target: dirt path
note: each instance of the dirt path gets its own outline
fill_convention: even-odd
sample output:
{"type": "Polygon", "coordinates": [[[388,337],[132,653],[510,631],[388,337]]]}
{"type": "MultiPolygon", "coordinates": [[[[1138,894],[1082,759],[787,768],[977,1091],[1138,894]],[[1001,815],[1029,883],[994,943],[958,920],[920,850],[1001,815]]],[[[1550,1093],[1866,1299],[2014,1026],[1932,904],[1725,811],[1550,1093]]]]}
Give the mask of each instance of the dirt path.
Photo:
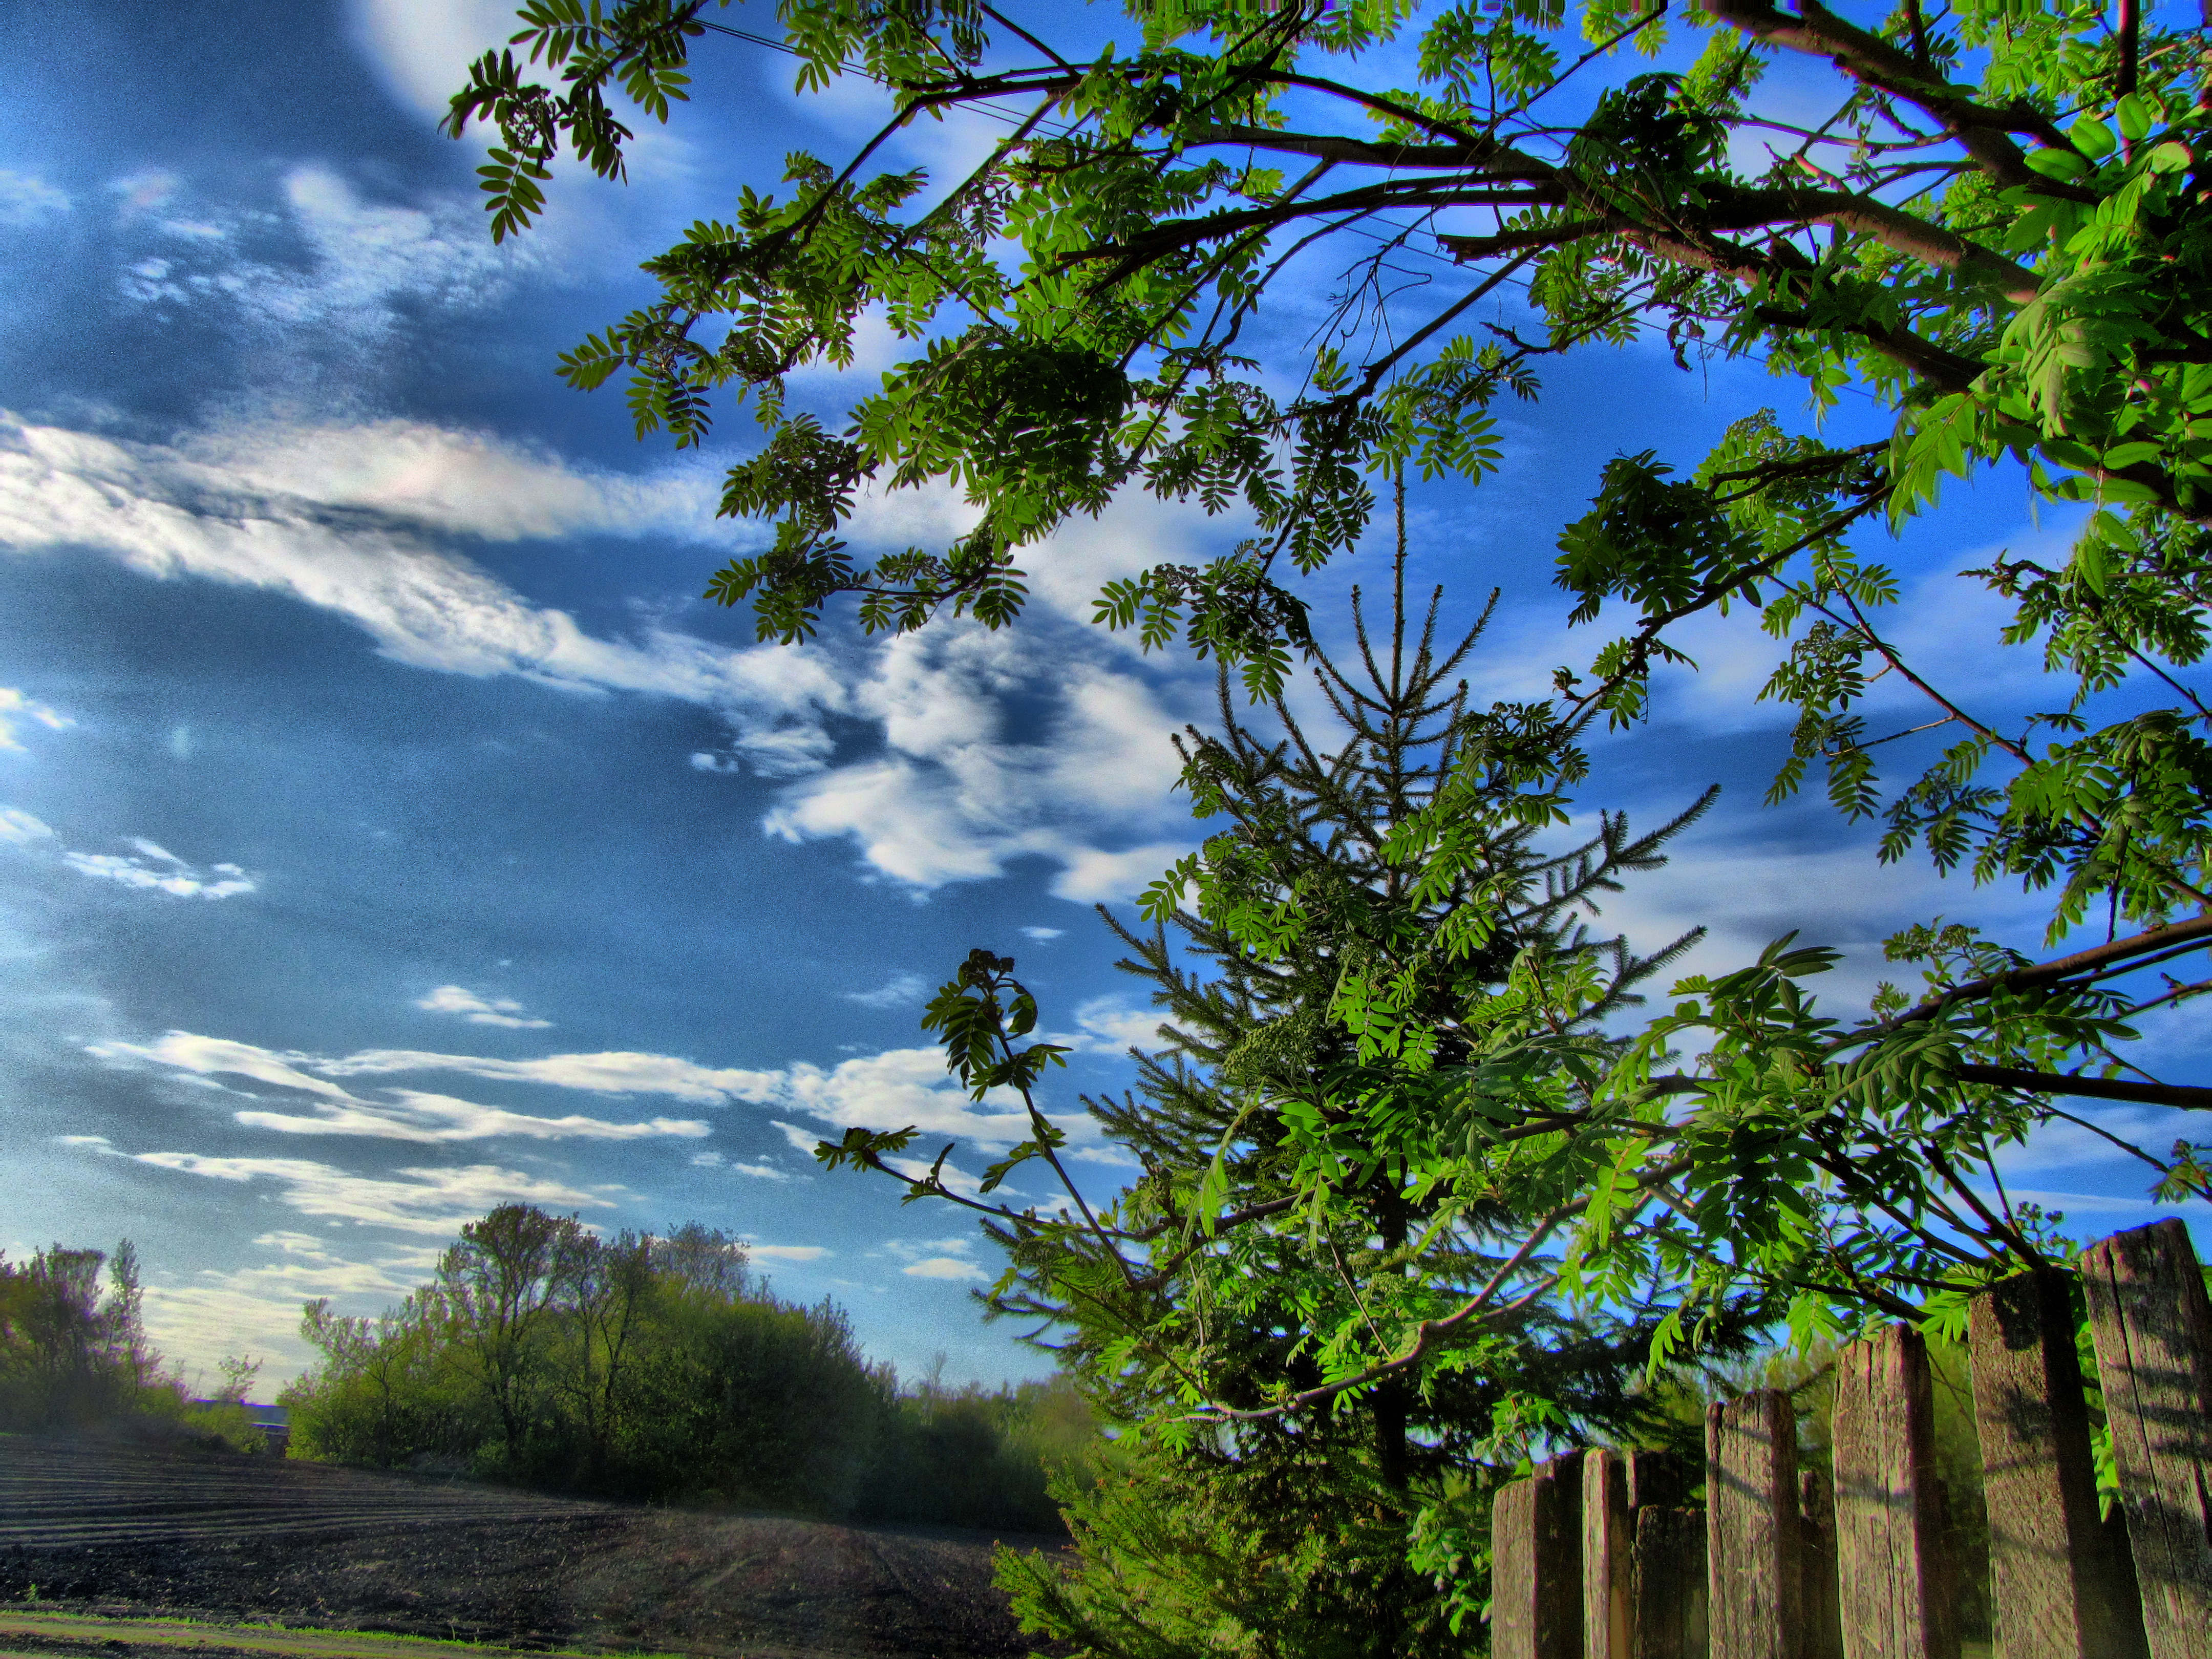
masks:
{"type": "MultiPolygon", "coordinates": [[[[1028,1650],[990,1581],[991,1537],[948,1529],[854,1528],[777,1517],[651,1510],[268,1459],[188,1455],[78,1442],[0,1436],[0,1601],[22,1610],[27,1595],[81,1613],[181,1613],[228,1621],[265,1620],[544,1648],[653,1650],[754,1659],[1017,1659],[1028,1650]]],[[[72,1638],[25,1628],[10,1650],[56,1652],[72,1638]]]]}

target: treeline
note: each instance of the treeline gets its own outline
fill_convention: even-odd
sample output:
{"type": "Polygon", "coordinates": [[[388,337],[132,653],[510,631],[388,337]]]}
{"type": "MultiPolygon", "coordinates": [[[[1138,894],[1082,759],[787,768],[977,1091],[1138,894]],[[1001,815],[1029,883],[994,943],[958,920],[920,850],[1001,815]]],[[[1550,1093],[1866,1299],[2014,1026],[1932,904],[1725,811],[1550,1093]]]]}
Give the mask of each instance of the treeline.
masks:
{"type": "Polygon", "coordinates": [[[147,1338],[143,1324],[143,1295],[137,1252],[127,1239],[112,1254],[56,1244],[17,1264],[0,1257],[0,1432],[51,1432],[98,1431],[221,1443],[242,1450],[260,1450],[265,1443],[240,1404],[256,1367],[242,1359],[224,1364],[225,1385],[210,1401],[198,1401],[147,1338]]]}
{"type": "Polygon", "coordinates": [[[1047,1465],[1075,1456],[1094,1435],[1087,1409],[1064,1384],[998,1390],[901,1386],[893,1369],[866,1359],[841,1309],[781,1301],[751,1271],[742,1243],[705,1226],[599,1238],[572,1218],[510,1204],[465,1227],[428,1282],[379,1318],[338,1316],[323,1301],[307,1304],[302,1331],[323,1358],[280,1397],[291,1411],[291,1455],[383,1467],[435,1467],[541,1488],[631,1498],[726,1504],[826,1516],[1042,1531],[1061,1524],[1046,1487],[1047,1465]]]}

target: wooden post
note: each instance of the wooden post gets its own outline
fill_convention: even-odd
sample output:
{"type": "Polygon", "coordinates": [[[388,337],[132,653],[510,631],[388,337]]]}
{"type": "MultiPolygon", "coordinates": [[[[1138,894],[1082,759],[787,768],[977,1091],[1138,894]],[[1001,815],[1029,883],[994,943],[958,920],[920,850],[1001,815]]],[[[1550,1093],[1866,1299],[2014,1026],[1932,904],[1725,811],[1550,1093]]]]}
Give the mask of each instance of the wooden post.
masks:
{"type": "Polygon", "coordinates": [[[1801,1624],[1802,1579],[1794,1407],[1786,1393],[1760,1389],[1707,1412],[1708,1603],[1711,1659],[1794,1659],[1801,1624]]]}
{"type": "Polygon", "coordinates": [[[1582,1567],[1584,1659],[1630,1659],[1634,1618],[1632,1607],[1634,1526],[1624,1455],[1612,1450],[1595,1449],[1584,1453],[1582,1507],[1582,1567]]]}
{"type": "Polygon", "coordinates": [[[2185,1223],[2171,1218],[2114,1236],[2090,1248],[2081,1259],[2100,1382],[2150,1652],[2155,1659],[2212,1659],[2212,1539],[2208,1539],[2208,1487],[2212,1479],[2212,1314],[2185,1223]]]}
{"type": "MultiPolygon", "coordinates": [[[[1660,1452],[1594,1449],[1583,1454],[1582,1556],[1584,1659],[1632,1659],[1634,1652],[1637,1515],[1646,1507],[1679,1503],[1683,1482],[1674,1459],[1660,1452]]],[[[1702,1553],[1698,1569],[1702,1583],[1702,1553]]]]}
{"type": "Polygon", "coordinates": [[[2089,1422],[2076,1356],[2075,1322],[2063,1277],[2050,1272],[2018,1274],[1981,1292],[1972,1304],[1969,1350],[1989,1525],[1995,1646],[2008,1659],[2148,1659],[2132,1575],[2099,1514],[2089,1422]]]}
{"type": "Polygon", "coordinates": [[[1580,1568],[1581,1453],[1539,1466],[1534,1476],[1500,1488],[1493,1504],[1492,1650],[1493,1659],[1583,1659],[1583,1612],[1580,1568]]]}
{"type": "Polygon", "coordinates": [[[1836,1548],[1836,1518],[1832,1482],[1827,1473],[1815,1469],[1800,1472],[1800,1501],[1802,1641],[1797,1659],[1844,1659],[1836,1548]]]}
{"type": "Polygon", "coordinates": [[[1942,1504],[1933,1464],[1933,1400],[1924,1341],[1903,1326],[1890,1326],[1868,1340],[1845,1346],[1837,1359],[1832,1428],[1839,1602],[1845,1659],[1959,1659],[1955,1599],[1947,1571],[1942,1504]]]}
{"type": "Polygon", "coordinates": [[[1705,1659],[1708,1650],[1706,1535],[1705,1514],[1695,1509],[1649,1505],[1635,1510],[1634,1613],[1631,1659],[1705,1659]]]}

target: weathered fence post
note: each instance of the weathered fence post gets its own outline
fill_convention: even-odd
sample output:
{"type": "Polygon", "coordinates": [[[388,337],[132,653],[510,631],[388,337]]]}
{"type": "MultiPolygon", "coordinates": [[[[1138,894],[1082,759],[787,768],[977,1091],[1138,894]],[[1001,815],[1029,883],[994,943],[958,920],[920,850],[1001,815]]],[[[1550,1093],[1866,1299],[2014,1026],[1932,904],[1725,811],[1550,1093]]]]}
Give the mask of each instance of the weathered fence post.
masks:
{"type": "Polygon", "coordinates": [[[1803,1637],[1797,1659],[1844,1659],[1836,1541],[1836,1516],[1832,1480],[1826,1472],[1807,1469],[1800,1474],[1801,1575],[1801,1607],[1803,1637]]]}
{"type": "Polygon", "coordinates": [[[1584,1452],[1581,1559],[1583,1608],[1583,1659],[1629,1659],[1633,1626],[1634,1510],[1631,1501],[1626,1460],[1622,1454],[1602,1449],[1584,1452]]]}
{"type": "Polygon", "coordinates": [[[1942,1507],[1933,1464],[1933,1399],[1924,1342],[1914,1331],[1892,1325],[1839,1352],[1836,1365],[1832,1429],[1839,1597],[1845,1659],[1959,1659],[1955,1595],[1947,1569],[1942,1507]]]}
{"type": "Polygon", "coordinates": [[[1581,1583],[1582,1454],[1574,1454],[1540,1466],[1533,1477],[1499,1488],[1493,1503],[1492,1650],[1493,1659],[1582,1659],[1583,1613],[1581,1583]]]}
{"type": "Polygon", "coordinates": [[[2212,1313],[2185,1223],[2172,1218],[2109,1237],[2084,1252],[2081,1265],[2100,1382],[2150,1652],[2155,1659],[2212,1659],[2212,1544],[2208,1486],[2212,1481],[2212,1313]]]}
{"type": "Polygon", "coordinates": [[[1636,1571],[1637,1517],[1644,1508],[1678,1503],[1681,1494],[1681,1475],[1670,1457],[1657,1452],[1591,1449],[1583,1454],[1583,1486],[1581,1516],[1584,1659],[1632,1659],[1636,1624],[1636,1571]]]}
{"type": "Polygon", "coordinates": [[[2075,1323],[2064,1279],[2048,1272],[2024,1273],[2000,1282],[1974,1297],[1971,1313],[1969,1352],[1989,1528],[1996,1650],[2008,1659],[2145,1659],[2148,1654],[2133,1577],[2100,1516],[2088,1418],[2076,1355],[2075,1323]]]}
{"type": "Polygon", "coordinates": [[[1802,1576],[1794,1407],[1788,1395],[1778,1390],[1759,1390],[1707,1412],[1708,1611],[1711,1659],[1794,1659],[1802,1624],[1802,1576]]]}
{"type": "Polygon", "coordinates": [[[1635,1615],[1631,1659],[1705,1659],[1709,1649],[1705,1512],[1696,1509],[1654,1505],[1635,1510],[1634,1587],[1635,1615]]]}

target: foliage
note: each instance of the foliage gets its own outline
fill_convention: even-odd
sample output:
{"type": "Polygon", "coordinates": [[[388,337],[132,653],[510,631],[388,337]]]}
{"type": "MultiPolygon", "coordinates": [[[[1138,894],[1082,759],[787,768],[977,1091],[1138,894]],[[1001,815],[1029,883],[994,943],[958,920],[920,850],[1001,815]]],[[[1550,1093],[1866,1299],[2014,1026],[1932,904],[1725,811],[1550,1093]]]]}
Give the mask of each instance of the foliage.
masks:
{"type": "MultiPolygon", "coordinates": [[[[1407,467],[1478,485],[1498,465],[1492,401],[1535,394],[1544,359],[1662,331],[1686,368],[1692,351],[1751,356],[1830,408],[1849,390],[1891,415],[1888,438],[1839,447],[1749,410],[1686,477],[1653,452],[1616,458],[1560,542],[1555,573],[1581,623],[1627,623],[1496,738],[1528,813],[1562,807],[1592,722],[1635,723],[1687,619],[1741,608],[1784,643],[1764,694],[1797,712],[1778,799],[1820,769],[1838,811],[1887,821],[1881,851],[2051,891],[2050,941],[2101,924],[2111,943],[2039,967],[1935,920],[1892,943],[1930,985],[1847,1030],[1815,1012],[1802,981],[1832,958],[1790,945],[1698,988],[1602,1083],[1541,1043],[1511,1065],[1559,1064],[1600,1116],[1712,1104],[1704,1127],[1661,1132],[1686,1164],[1676,1267],[1815,1290],[1797,1316],[1807,1331],[1863,1307],[1914,1308],[1955,1268],[2036,1261],[2032,1219],[1982,1215],[1959,1172],[2048,1118],[2064,1093],[2203,1107],[2212,1097],[2126,1076],[2130,1019],[2199,995],[2212,981],[2124,994],[2108,983],[2205,945],[2212,713],[2200,696],[2212,490],[2212,246],[2205,34],[2136,5],[1976,0],[1851,21],[1817,3],[1704,0],[1681,13],[1603,0],[1417,7],[1409,1],[1145,0],[1132,48],[1066,52],[981,0],[783,0],[778,13],[804,88],[854,73],[890,92],[890,125],[845,166],[794,154],[786,201],[748,191],[732,224],[701,224],[648,267],[662,295],[564,360],[576,386],[629,372],[640,425],[700,441],[718,388],[752,398],[768,441],[731,473],[728,512],[780,515],[775,546],[714,578],[716,597],[753,602],[763,636],[803,637],[836,594],[854,593],[865,627],[908,629],[945,611],[1004,623],[1022,604],[1018,550],[1126,486],[1247,514],[1260,533],[1205,567],[1163,566],[1101,594],[1101,621],[1222,656],[1264,700],[1310,639],[1304,606],[1277,579],[1354,544],[1374,507],[1373,479],[1407,467]],[[2008,640],[2075,684],[2067,707],[2019,717],[1898,644],[1904,585],[1853,533],[1924,511],[1942,481],[2018,463],[2043,499],[2090,507],[2063,563],[2005,556],[1970,574],[2011,611],[2008,640]],[[982,515],[954,546],[856,562],[837,535],[860,489],[956,483],[982,515]],[[921,174],[863,174],[881,139],[916,118],[1027,108],[975,173],[922,204],[921,174]],[[849,362],[854,328],[877,313],[915,348],[835,433],[787,404],[793,369],[849,362]],[[1337,283],[1321,345],[1268,362],[1261,310],[1321,270],[1337,283]],[[1925,698],[1925,720],[1876,732],[1861,706],[1885,677],[1925,698]],[[1462,319],[1506,281],[1526,285],[1535,334],[1462,319]],[[1473,280],[1441,305],[1394,264],[1422,252],[1466,266],[1473,280]],[[1876,1223],[1832,1227],[1794,1193],[1817,1174],[1876,1223]],[[1940,750],[1917,777],[1883,784],[1884,744],[1940,750]],[[1698,55],[1680,73],[1638,67],[1682,28],[1698,55]],[[1711,1062],[1658,1079],[1672,1047],[1711,1040],[1711,1062]]],[[[684,95],[683,64],[714,24],[704,0],[534,0],[512,45],[478,61],[448,123],[501,130],[484,179],[500,234],[523,228],[541,205],[527,185],[563,145],[614,177],[629,136],[604,95],[618,83],[656,120],[684,95]]],[[[1391,992],[1354,966],[1334,1008],[1371,1061],[1428,1063],[1388,1036],[1391,992]]],[[[1394,852],[1445,886],[1467,876],[1446,799],[1394,852]]],[[[2202,1186],[2201,1147],[2139,1152],[2168,1195],[2202,1186]]],[[[1601,1183],[1583,1237],[1607,1237],[1614,1190],[1645,1192],[1629,1160],[1601,1183]]]]}
{"type": "MultiPolygon", "coordinates": [[[[1026,110],[974,175],[927,198],[923,178],[793,155],[787,201],[757,193],[649,264],[661,296],[563,360],[578,386],[629,373],[639,427],[702,441],[718,389],[751,398],[768,441],[732,471],[727,510],[778,517],[775,545],[718,574],[709,592],[753,606],[763,637],[803,638],[840,593],[872,630],[963,612],[997,626],[1021,606],[1020,550],[1127,487],[1245,514],[1258,533],[1203,568],[1164,565],[1101,594],[1100,621],[1218,656],[1266,703],[1313,638],[1287,580],[1358,542],[1384,479],[1412,468],[1478,487],[1498,465],[1498,398],[1534,396],[1545,359],[1661,333],[1677,353],[1743,356],[1801,385],[1820,411],[1863,395],[1889,431],[1840,445],[1747,409],[1701,463],[1621,455],[1560,537],[1554,574],[1578,623],[1607,631],[1545,700],[1494,712],[1465,738],[1465,762],[1372,846],[1323,845],[1310,867],[1270,860],[1300,828],[1265,802],[1152,894],[1153,919],[1194,917],[1263,977],[1316,942],[1329,952],[1327,994],[1203,1065],[1237,1103],[1200,1159],[1185,1145],[1108,1212],[999,1212],[1018,1273],[1060,1261],[1044,1304],[1098,1323],[1100,1367],[1189,1437],[1319,1421],[1494,1359],[1501,1310],[1668,1307],[1649,1343],[1659,1364],[1725,1335],[1746,1300],[1780,1306],[1800,1347],[1893,1316],[1956,1336],[1968,1293],[1998,1275],[2066,1260],[2051,1218],[2005,1194],[1996,1160],[2077,1096],[2204,1109],[2212,1091],[2164,1085],[2126,1057],[2141,1023],[2212,988],[2164,969],[2211,945],[2212,714],[2201,696],[2212,500],[2212,103],[2205,33],[2134,4],[1974,0],[1846,18],[1814,1],[1583,5],[1146,0],[1134,48],[1064,52],[981,0],[783,0],[779,14],[805,87],[858,72],[890,90],[897,125],[951,108],[1026,110]],[[1881,850],[2050,895],[2045,962],[1936,917],[1888,943],[1923,985],[1883,988],[1863,1018],[1822,1008],[1811,987],[1836,952],[1788,935],[1737,970],[1690,978],[1622,1045],[1589,1030],[1614,985],[1592,952],[1560,974],[1504,928],[1516,871],[1492,850],[1565,814],[1593,726],[1635,725],[1693,617],[1738,611],[1778,641],[1765,696],[1796,718],[1775,799],[1820,776],[1838,812],[1883,824],[1881,850]],[[1942,482],[2007,465],[2064,514],[2074,543],[2063,560],[2002,556],[1966,575],[2008,612],[2007,643],[2070,687],[2025,716],[1900,643],[1922,603],[1866,542],[1934,505],[1942,482]],[[861,489],[950,481],[981,510],[957,544],[860,562],[838,535],[861,489]],[[835,432],[786,405],[790,371],[849,361],[854,327],[878,311],[915,349],[835,432]],[[1267,361],[1266,302],[1330,261],[1335,289],[1322,342],[1267,361]],[[1273,1210],[1232,1210],[1241,1150],[1264,1122],[1273,1210]],[[1522,284],[1538,321],[1526,331],[1462,320],[1505,283],[1522,284]],[[1456,1228],[1479,1220],[1513,1267],[1496,1285],[1470,1279],[1456,1228]],[[1923,700],[1920,720],[1870,726],[1869,689],[1884,678],[1923,700]],[[1467,268],[1449,299],[1395,273],[1421,253],[1467,268]],[[1218,1343],[1231,1317],[1285,1341],[1231,1366],[1218,1343]],[[1376,923],[1371,870],[1437,917],[1376,923]],[[1685,27],[1704,45],[1678,73],[1637,65],[1685,27]],[[1391,1237],[1377,1189],[1446,1218],[1391,1237]],[[1922,763],[1887,783],[1884,752],[1922,763]]],[[[525,183],[565,143],[611,175],[627,136],[600,96],[621,76],[673,76],[711,24],[702,0],[537,0],[516,40],[562,84],[532,83],[510,53],[482,59],[451,118],[501,128],[486,186],[507,231],[538,210],[525,183]]],[[[971,1086],[1030,1092],[1051,1059],[1007,961],[979,952],[934,1012],[971,1086]]],[[[2204,1146],[2120,1143],[2167,1197],[2211,1196],[2204,1146]]],[[[1185,781],[1201,808],[1224,809],[1244,784],[1235,746],[1192,750],[1185,781]]],[[[1462,1591],[1480,1566],[1474,1534],[1440,1520],[1419,1545],[1462,1591]]],[[[1052,1126],[1031,1102],[1035,1138],[994,1174],[1057,1164],[1052,1126]]],[[[879,1165],[890,1140],[848,1139],[836,1156],[879,1165]]],[[[1559,1408],[1532,1391],[1516,1425],[1559,1408]]]]}
{"type": "Polygon", "coordinates": [[[11,1431],[81,1428],[146,1417],[175,1419],[184,1412],[183,1389],[165,1370],[143,1334],[138,1263],[135,1250],[126,1239],[110,1258],[100,1251],[56,1244],[17,1266],[0,1258],[0,1427],[11,1431]]]}
{"type": "Polygon", "coordinates": [[[17,1265],[0,1258],[0,1432],[100,1432],[253,1454],[264,1453],[268,1443],[241,1402],[258,1363],[239,1356],[222,1364],[223,1383],[210,1400],[198,1401],[148,1339],[144,1328],[140,1265],[136,1249],[126,1238],[112,1254],[58,1243],[17,1265]]]}
{"type": "Polygon", "coordinates": [[[1055,1521],[1043,1487],[1046,1456],[1071,1456],[1088,1433],[1036,1385],[993,1395],[925,1385],[902,1391],[892,1371],[866,1361],[840,1309],[783,1303],[753,1276],[740,1243],[696,1224],[664,1236],[625,1232],[606,1239],[532,1206],[509,1205],[465,1226],[429,1283],[377,1318],[337,1316],[325,1301],[307,1304],[302,1330],[322,1359],[282,1396],[292,1413],[292,1455],[390,1467],[428,1463],[521,1483],[638,1498],[734,1503],[811,1513],[1046,1529],[1055,1521]]]}
{"type": "MultiPolygon", "coordinates": [[[[1218,736],[1188,733],[1185,778],[1215,833],[1148,896],[1149,931],[1113,927],[1164,1018],[1131,1094],[1085,1102],[1102,1136],[1141,1170],[1111,1207],[1093,1212],[1060,1162],[1067,1132],[1036,1107],[1036,1082],[1059,1051],[1028,1036],[1036,1012],[1007,960],[977,951],[925,1016],[973,1091],[1008,1090],[1028,1103],[1035,1135],[989,1170],[972,1200],[930,1170],[907,1191],[979,1210],[1011,1263],[988,1304],[1053,1350],[1124,1437],[1108,1468],[1060,1476],[1079,1562],[1008,1559],[1001,1574],[1030,1629],[1100,1654],[1414,1654],[1457,1651],[1468,1586],[1422,1565],[1421,1542],[1549,1443],[1664,1430],[1638,1384],[1679,1298],[1658,1281],[1576,1303],[1554,1294],[1559,1259],[1545,1213],[1589,1184],[1571,1135],[1534,1121],[1496,1135],[1481,1109],[1436,1110],[1421,1078],[1512,1069],[1517,1045],[1541,1040],[1596,1066],[1620,1045],[1600,1029],[1689,939],[1650,958],[1589,935],[1583,921],[1705,805],[1643,836],[1609,814],[1585,842],[1549,851],[1537,839],[1560,815],[1556,799],[1514,787],[1518,710],[1471,708],[1460,675],[1482,629],[1440,643],[1436,599],[1423,617],[1407,612],[1401,551],[1388,633],[1359,624],[1346,663],[1316,659],[1328,726],[1275,699],[1265,732],[1241,716],[1224,672],[1218,736]],[[1455,880],[1429,885],[1393,853],[1398,830],[1449,797],[1470,866],[1455,880]],[[1370,1376],[1381,1334],[1418,1330],[1419,1364],[1370,1376]],[[1014,1179],[1050,1174],[1064,1195],[1056,1209],[1009,1198],[1014,1179]],[[1346,1012],[1352,974],[1381,988],[1346,1012]],[[1370,1114],[1397,1125],[1395,1143],[1367,1127],[1370,1114]]],[[[855,1130],[817,1155],[887,1171],[913,1137],[855,1130]]],[[[1761,1316],[1756,1294],[1730,1308],[1724,1349],[1761,1316]]]]}

